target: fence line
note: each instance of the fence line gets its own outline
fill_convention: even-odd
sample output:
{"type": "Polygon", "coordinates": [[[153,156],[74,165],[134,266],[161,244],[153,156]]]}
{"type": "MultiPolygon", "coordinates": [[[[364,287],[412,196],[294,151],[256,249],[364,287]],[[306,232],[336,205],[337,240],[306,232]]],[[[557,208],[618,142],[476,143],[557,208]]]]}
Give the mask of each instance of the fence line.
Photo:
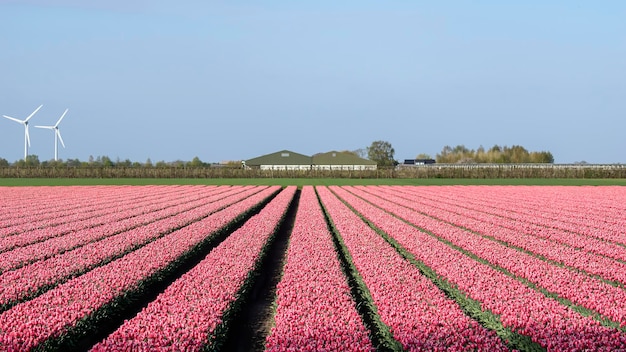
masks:
{"type": "Polygon", "coordinates": [[[626,165],[618,164],[609,164],[605,165],[593,164],[578,165],[568,164],[432,164],[416,166],[401,166],[394,168],[371,170],[274,170],[245,169],[213,167],[202,167],[198,168],[180,167],[151,168],[141,167],[19,167],[12,166],[0,168],[0,178],[359,178],[378,179],[401,178],[487,178],[491,179],[510,178],[570,178],[574,179],[595,178],[626,178],[626,165]]]}

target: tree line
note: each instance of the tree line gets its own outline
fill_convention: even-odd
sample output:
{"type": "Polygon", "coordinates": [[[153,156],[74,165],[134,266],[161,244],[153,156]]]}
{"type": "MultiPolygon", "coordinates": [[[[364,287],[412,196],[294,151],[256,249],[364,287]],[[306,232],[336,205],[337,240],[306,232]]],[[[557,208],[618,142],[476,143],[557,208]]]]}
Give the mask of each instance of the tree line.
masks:
{"type": "Polygon", "coordinates": [[[495,145],[491,148],[487,150],[481,146],[477,150],[467,148],[463,145],[458,145],[455,147],[445,146],[440,153],[436,154],[436,163],[554,163],[554,157],[549,151],[530,152],[525,148],[518,145],[514,145],[510,147],[495,145]]]}
{"type": "MultiPolygon", "coordinates": [[[[11,163],[4,158],[0,158],[0,168],[7,168],[11,167],[24,168],[62,168],[66,167],[73,168],[112,168],[116,167],[121,168],[203,168],[210,167],[217,164],[212,164],[201,161],[198,157],[194,157],[191,161],[186,161],[178,160],[169,162],[161,161],[154,163],[149,159],[143,162],[132,161],[128,159],[122,160],[118,159],[114,160],[107,156],[100,156],[96,157],[90,156],[87,161],[83,161],[76,159],[40,161],[37,155],[28,155],[25,159],[21,159],[11,163]]],[[[231,167],[241,167],[239,163],[233,162],[224,166],[231,167]]]]}
{"type": "MultiPolygon", "coordinates": [[[[514,145],[510,147],[494,145],[493,147],[487,150],[481,146],[477,150],[469,149],[463,145],[459,145],[452,147],[445,145],[441,152],[436,155],[435,161],[438,163],[448,163],[450,164],[463,163],[471,164],[476,163],[496,163],[500,164],[513,163],[554,163],[554,157],[549,151],[530,152],[522,146],[514,145]]],[[[366,150],[369,159],[377,162],[378,167],[392,167],[400,163],[394,159],[395,151],[390,142],[378,140],[373,142],[366,150]]],[[[426,154],[418,154],[415,159],[432,159],[430,155],[426,154]]]]}

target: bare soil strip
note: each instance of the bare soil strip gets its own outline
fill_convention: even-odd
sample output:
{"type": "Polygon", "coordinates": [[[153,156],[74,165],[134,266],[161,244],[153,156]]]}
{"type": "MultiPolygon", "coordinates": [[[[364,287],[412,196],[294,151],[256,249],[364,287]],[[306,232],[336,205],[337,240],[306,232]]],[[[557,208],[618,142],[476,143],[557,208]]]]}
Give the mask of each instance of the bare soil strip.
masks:
{"type": "Polygon", "coordinates": [[[240,313],[232,321],[232,325],[224,345],[224,350],[245,352],[252,351],[264,351],[265,340],[272,327],[274,311],[273,304],[276,298],[276,288],[281,279],[290,237],[292,231],[299,202],[301,190],[297,190],[292,202],[273,242],[270,246],[268,255],[264,258],[259,270],[259,275],[255,278],[250,295],[240,313]]]}

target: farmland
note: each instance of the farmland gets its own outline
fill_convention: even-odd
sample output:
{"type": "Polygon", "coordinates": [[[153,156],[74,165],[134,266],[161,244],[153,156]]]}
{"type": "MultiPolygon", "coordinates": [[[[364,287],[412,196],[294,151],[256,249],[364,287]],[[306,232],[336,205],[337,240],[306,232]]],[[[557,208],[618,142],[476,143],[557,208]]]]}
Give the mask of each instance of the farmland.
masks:
{"type": "Polygon", "coordinates": [[[0,187],[0,350],[67,350],[98,351],[145,350],[313,350],[391,351],[396,350],[572,351],[581,350],[626,351],[626,187],[616,186],[452,185],[430,186],[388,185],[303,185],[182,185],[109,185],[0,187]]]}

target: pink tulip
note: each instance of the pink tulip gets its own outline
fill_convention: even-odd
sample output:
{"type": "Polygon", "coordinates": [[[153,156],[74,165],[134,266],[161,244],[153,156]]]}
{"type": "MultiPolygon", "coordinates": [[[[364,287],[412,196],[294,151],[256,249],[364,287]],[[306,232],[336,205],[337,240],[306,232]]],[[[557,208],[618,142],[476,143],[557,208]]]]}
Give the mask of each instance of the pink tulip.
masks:
{"type": "Polygon", "coordinates": [[[17,305],[0,315],[0,346],[24,350],[28,350],[47,339],[61,335],[65,329],[71,328],[79,320],[95,311],[126,291],[135,287],[144,279],[160,270],[209,236],[276,191],[278,187],[256,188],[256,193],[236,203],[158,239],[124,256],[105,265],[100,266],[53,289],[29,301],[17,305]]]}
{"type": "MultiPolygon", "coordinates": [[[[168,211],[168,215],[158,211],[152,212],[154,215],[150,221],[148,217],[144,217],[145,225],[134,227],[126,231],[118,232],[119,227],[115,224],[109,227],[110,235],[101,240],[92,242],[48,259],[31,264],[12,271],[5,272],[0,278],[0,306],[6,304],[17,301],[36,291],[46,285],[51,285],[74,274],[88,269],[115,256],[123,254],[160,237],[176,228],[181,227],[195,220],[206,216],[229,204],[236,202],[254,193],[254,188],[243,192],[239,189],[232,190],[234,193],[221,193],[214,196],[212,191],[207,197],[201,197],[196,201],[192,201],[187,198],[177,198],[178,202],[185,201],[184,205],[177,206],[168,211]]],[[[90,230],[78,232],[76,236],[72,235],[63,236],[71,246],[75,246],[77,242],[74,238],[90,238],[90,230]]],[[[39,253],[45,253],[51,246],[46,242],[24,248],[37,247],[39,253]]],[[[15,250],[0,254],[0,258],[11,258],[11,254],[20,250],[15,250]]],[[[196,194],[201,193],[196,190],[196,194]]]]}
{"type": "Polygon", "coordinates": [[[334,250],[331,234],[327,228],[322,211],[317,200],[313,187],[305,186],[302,190],[297,214],[291,236],[283,276],[277,288],[276,311],[273,328],[266,341],[266,351],[292,351],[296,350],[317,351],[372,351],[373,347],[350,294],[350,288],[342,272],[338,258],[334,250]]]}
{"type": "Polygon", "coordinates": [[[94,347],[92,351],[109,351],[115,346],[131,346],[140,344],[152,350],[200,350],[202,346],[209,342],[209,336],[220,323],[223,313],[236,298],[236,294],[259,259],[259,254],[271,236],[275,233],[279,221],[284,214],[295,192],[295,187],[289,187],[268,204],[259,214],[253,217],[240,228],[234,232],[191,270],[178,279],[135,317],[127,321],[106,339],[94,347]],[[185,340],[185,348],[179,344],[185,340]]]}
{"type": "MultiPolygon", "coordinates": [[[[389,194],[380,197],[374,196],[379,190],[375,187],[353,187],[340,189],[336,187],[332,189],[384,231],[388,233],[414,256],[475,300],[481,302],[482,307],[500,316],[502,324],[529,336],[544,346],[554,346],[558,350],[567,350],[573,348],[574,341],[582,340],[592,350],[618,350],[626,344],[625,334],[617,330],[602,326],[592,318],[583,316],[515,279],[476,261],[438,240],[435,236],[442,236],[449,240],[470,240],[478,236],[467,233],[461,237],[459,228],[453,229],[447,224],[439,220],[422,216],[418,210],[410,209],[415,202],[406,199],[402,205],[388,200],[389,194]],[[394,213],[402,218],[414,221],[420,216],[420,220],[417,225],[428,229],[434,236],[429,235],[391,215],[387,211],[394,213]],[[368,202],[372,202],[386,210],[375,207],[368,202]],[[358,198],[353,195],[358,195],[364,198],[358,198]]],[[[495,253],[488,258],[504,265],[510,252],[501,252],[498,258],[495,253]]],[[[527,271],[527,275],[544,275],[544,272],[534,272],[532,264],[527,271]]],[[[481,255],[486,252],[484,247],[471,246],[471,250],[475,250],[481,255]]],[[[514,259],[519,257],[510,257],[511,264],[516,263],[514,259]]],[[[604,311],[608,314],[610,308],[603,306],[604,311]]],[[[498,194],[490,193],[491,198],[498,194]]],[[[559,284],[567,286],[566,281],[559,284]]],[[[612,289],[605,291],[610,295],[612,289]]],[[[464,188],[459,187],[459,193],[464,188]]]]}
{"type": "MultiPolygon", "coordinates": [[[[507,350],[501,339],[462,312],[457,302],[445,295],[358,216],[366,217],[411,255],[472,300],[499,318],[502,326],[527,336],[549,351],[626,351],[626,302],[626,187],[492,186],[370,186],[318,187],[319,195],[369,293],[380,319],[407,350],[507,350]],[[571,304],[584,308],[623,328],[611,328],[570,308],[571,304]],[[566,303],[547,297],[544,292],[566,299],[566,303]]],[[[134,287],[274,192],[279,187],[225,186],[75,186],[67,187],[0,187],[0,351],[28,351],[50,338],[59,337],[84,318],[134,287]]],[[[205,348],[223,319],[275,229],[296,189],[289,187],[272,200],[264,209],[212,250],[201,263],[180,277],[136,316],[128,320],[93,349],[111,351],[193,351],[205,348]]],[[[272,351],[373,350],[372,345],[343,273],[316,194],[309,185],[303,188],[281,282],[277,288],[275,321],[265,346],[272,351]]]]}
{"type": "Polygon", "coordinates": [[[493,331],[489,331],[465,315],[456,302],[448,298],[429,280],[420,273],[418,269],[403,258],[394,249],[326,188],[318,188],[318,192],[323,203],[350,253],[355,266],[369,290],[382,321],[389,326],[395,338],[408,350],[435,350],[440,349],[497,351],[508,349],[493,331]]]}

